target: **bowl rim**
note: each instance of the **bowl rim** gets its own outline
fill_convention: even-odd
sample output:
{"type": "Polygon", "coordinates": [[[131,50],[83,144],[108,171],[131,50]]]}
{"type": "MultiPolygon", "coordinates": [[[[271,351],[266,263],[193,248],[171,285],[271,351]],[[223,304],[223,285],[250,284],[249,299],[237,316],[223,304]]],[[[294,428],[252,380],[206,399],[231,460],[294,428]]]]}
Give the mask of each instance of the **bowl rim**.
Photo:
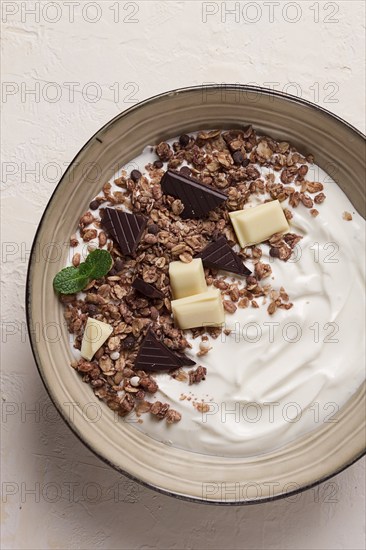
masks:
{"type": "Polygon", "coordinates": [[[203,89],[251,92],[256,92],[265,96],[278,97],[322,113],[343,124],[365,141],[366,135],[344,119],[321,106],[310,101],[293,95],[259,86],[254,86],[242,84],[223,84],[209,84],[190,86],[177,88],[156,94],[137,103],[118,114],[107,122],[94,133],[77,152],[66,168],[50,197],[45,207],[37,227],[32,243],[27,270],[25,290],[26,321],[32,355],[43,384],[50,399],[64,422],[73,433],[91,452],[105,463],[121,474],[143,486],[165,495],[189,502],[219,506],[235,506],[252,505],[270,502],[290,497],[317,486],[339,474],[366,455],[366,448],[328,475],[322,477],[313,482],[287,492],[252,500],[220,501],[194,497],[177,493],[140,479],[111,461],[95,449],[66,417],[60,405],[54,396],[45,376],[37,357],[36,346],[31,328],[31,276],[38,237],[41,231],[47,211],[58,189],[67,175],[70,168],[89,145],[99,134],[115,123],[143,105],[174,95],[179,95],[193,91],[203,89]]]}

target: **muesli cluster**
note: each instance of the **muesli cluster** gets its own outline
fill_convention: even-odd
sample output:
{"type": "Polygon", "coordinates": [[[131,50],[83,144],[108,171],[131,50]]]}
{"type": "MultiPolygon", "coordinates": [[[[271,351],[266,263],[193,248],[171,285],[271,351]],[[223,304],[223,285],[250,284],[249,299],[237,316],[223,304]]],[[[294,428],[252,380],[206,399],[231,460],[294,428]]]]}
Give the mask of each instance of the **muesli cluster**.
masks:
{"type": "MultiPolygon", "coordinates": [[[[274,315],[277,309],[290,309],[293,305],[283,286],[273,288],[269,280],[272,272],[270,264],[262,261],[262,246],[268,247],[270,256],[276,261],[288,261],[302,236],[289,231],[272,234],[264,243],[240,247],[230,214],[245,209],[248,204],[261,204],[273,201],[287,204],[282,210],[287,221],[291,222],[293,211],[300,203],[309,210],[309,215],[315,218],[319,212],[315,207],[324,202],[323,184],[306,179],[313,156],[304,157],[286,142],[278,142],[266,136],[261,136],[250,126],[244,129],[203,131],[190,135],[182,135],[171,145],[164,141],[155,147],[156,160],[148,164],[144,173],[136,169],[129,173],[123,172],[113,183],[105,183],[100,194],[91,201],[89,210],[80,217],[78,232],[70,238],[70,247],[77,247],[81,242],[88,243],[89,253],[97,249],[109,251],[114,264],[104,276],[93,278],[94,268],[89,267],[82,293],[60,294],[69,331],[75,336],[74,347],[81,350],[87,320],[92,319],[110,325],[111,333],[90,359],[75,360],[72,365],[92,387],[95,394],[121,417],[135,411],[138,417],[147,412],[170,423],[178,422],[182,416],[167,404],[153,399],[158,389],[158,369],[142,369],[141,348],[148,335],[165,359],[169,357],[164,350],[170,350],[169,369],[171,376],[186,385],[199,383],[209,374],[205,368],[188,359],[183,353],[191,347],[189,337],[201,339],[197,359],[211,351],[211,338],[216,339],[222,331],[229,332],[224,326],[201,326],[183,330],[175,325],[172,313],[172,292],[169,274],[170,263],[178,261],[188,265],[214,242],[223,237],[236,256],[249,267],[246,276],[225,272],[203,263],[206,286],[220,290],[224,312],[232,316],[238,308],[253,308],[266,307],[269,315],[274,315]],[[167,192],[161,182],[168,172],[192,182],[200,190],[200,183],[216,193],[215,197],[224,196],[220,204],[201,217],[194,217],[194,208],[200,209],[200,203],[186,205],[179,193],[167,192]],[[116,235],[111,208],[134,214],[136,222],[135,242],[125,241],[130,250],[123,252],[116,235]]],[[[72,268],[80,268],[82,258],[78,251],[72,257],[72,268]]],[[[151,355],[144,353],[147,366],[151,355]]]]}

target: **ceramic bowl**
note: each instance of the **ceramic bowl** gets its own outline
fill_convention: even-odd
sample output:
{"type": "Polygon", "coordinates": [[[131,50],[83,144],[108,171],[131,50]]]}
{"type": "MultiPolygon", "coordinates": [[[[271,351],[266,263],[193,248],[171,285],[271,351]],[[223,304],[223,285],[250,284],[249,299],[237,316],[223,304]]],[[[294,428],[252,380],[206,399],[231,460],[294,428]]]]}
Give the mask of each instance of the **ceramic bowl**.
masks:
{"type": "Polygon", "coordinates": [[[365,172],[364,136],[347,123],[321,108],[303,100],[259,88],[233,85],[186,88],[168,92],[149,99],[125,111],[108,123],[91,138],[72,162],[52,195],[38,228],[29,265],[27,291],[27,313],[33,351],[40,374],[55,405],[72,430],[97,455],[119,471],[161,492],[184,498],[219,504],[237,504],[263,502],[303,490],[328,478],[350,465],[364,453],[365,435],[365,384],[359,389],[338,413],[336,422],[319,426],[316,430],[286,446],[265,455],[246,458],[225,458],[184,451],[156,441],[143,434],[128,422],[117,421],[110,409],[96,398],[90,388],[70,366],[72,358],[62,308],[53,290],[52,281],[55,274],[64,267],[68,253],[69,237],[76,229],[81,214],[87,210],[90,201],[100,190],[101,184],[111,178],[118,168],[135,158],[147,144],[156,144],[167,138],[203,128],[231,128],[251,124],[260,132],[291,142],[303,153],[314,152],[319,165],[331,174],[360,213],[365,216],[365,194],[363,185],[365,172]],[[92,421],[90,412],[93,406],[100,409],[98,421],[92,421]]]}

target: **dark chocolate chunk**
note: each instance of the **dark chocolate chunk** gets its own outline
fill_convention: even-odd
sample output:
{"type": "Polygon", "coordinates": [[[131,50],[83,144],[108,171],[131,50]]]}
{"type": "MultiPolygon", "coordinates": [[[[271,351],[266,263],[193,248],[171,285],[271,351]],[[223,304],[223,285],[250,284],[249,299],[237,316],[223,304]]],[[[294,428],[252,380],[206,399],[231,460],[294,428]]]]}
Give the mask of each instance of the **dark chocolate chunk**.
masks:
{"type": "Polygon", "coordinates": [[[184,166],[180,168],[179,173],[189,177],[193,174],[192,173],[191,169],[188,166],[184,166]]]}
{"type": "Polygon", "coordinates": [[[204,266],[207,267],[227,271],[245,276],[251,275],[251,271],[244,265],[241,259],[230,246],[224,236],[221,236],[215,241],[207,245],[202,252],[195,256],[197,258],[201,258],[204,266]]]}
{"type": "Polygon", "coordinates": [[[158,225],[156,224],[149,224],[147,228],[147,232],[150,234],[156,235],[160,230],[158,225]]]}
{"type": "Polygon", "coordinates": [[[164,299],[164,294],[154,286],[151,284],[146,282],[142,279],[138,277],[137,277],[132,284],[132,287],[139,292],[145,296],[155,299],[164,299]]]}
{"type": "Polygon", "coordinates": [[[142,175],[140,171],[136,169],[134,169],[133,171],[132,169],[130,176],[131,178],[134,182],[138,182],[142,175]]]}
{"type": "Polygon", "coordinates": [[[120,258],[117,258],[114,263],[114,267],[117,273],[119,273],[124,268],[125,262],[125,261],[120,258]]]}
{"type": "Polygon", "coordinates": [[[183,364],[191,365],[191,360],[184,356],[183,354],[179,355],[172,351],[155,336],[155,335],[150,328],[142,343],[135,362],[134,370],[142,370],[146,372],[155,372],[178,369],[183,366],[183,364]]]}
{"type": "Polygon", "coordinates": [[[109,276],[114,276],[121,272],[123,270],[125,263],[121,258],[117,258],[114,263],[111,269],[108,273],[109,276]]]}
{"type": "Polygon", "coordinates": [[[241,151],[235,151],[232,155],[233,160],[236,165],[241,165],[244,160],[244,157],[241,151]]]}
{"type": "Polygon", "coordinates": [[[162,168],[164,163],[160,160],[155,160],[153,163],[154,168],[160,169],[161,168],[162,168]]]}
{"type": "Polygon", "coordinates": [[[87,312],[90,317],[91,317],[99,313],[99,311],[98,307],[94,304],[88,304],[87,307],[87,312]]]}
{"type": "Polygon", "coordinates": [[[271,247],[269,253],[271,257],[279,258],[278,257],[280,256],[280,252],[279,248],[273,247],[271,247]]]}
{"type": "Polygon", "coordinates": [[[92,210],[96,210],[98,209],[100,204],[99,201],[98,201],[94,199],[94,200],[90,202],[89,207],[92,210]]]}
{"type": "Polygon", "coordinates": [[[180,136],[179,141],[179,142],[182,147],[186,147],[189,143],[190,141],[190,139],[189,135],[185,134],[184,134],[180,136]]]}
{"type": "Polygon", "coordinates": [[[121,341],[121,346],[122,348],[127,350],[132,349],[135,345],[136,341],[134,337],[132,335],[128,335],[126,338],[121,341]]]}
{"type": "Polygon", "coordinates": [[[223,203],[227,198],[226,194],[213,188],[203,184],[194,178],[171,170],[168,170],[164,175],[161,181],[161,186],[164,193],[180,199],[184,206],[184,209],[180,216],[185,219],[190,218],[202,218],[209,212],[223,203]]]}
{"type": "Polygon", "coordinates": [[[127,213],[121,210],[110,208],[105,208],[102,213],[101,220],[104,227],[110,235],[116,242],[124,255],[132,255],[135,253],[136,249],[146,225],[147,221],[143,216],[127,213]]]}

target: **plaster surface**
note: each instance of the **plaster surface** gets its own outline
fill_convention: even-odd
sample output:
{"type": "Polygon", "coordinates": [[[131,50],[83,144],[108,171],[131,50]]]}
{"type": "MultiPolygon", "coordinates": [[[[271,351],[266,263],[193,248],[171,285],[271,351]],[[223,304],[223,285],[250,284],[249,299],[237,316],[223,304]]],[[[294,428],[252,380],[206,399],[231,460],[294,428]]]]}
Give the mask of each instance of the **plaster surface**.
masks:
{"type": "Polygon", "coordinates": [[[225,549],[325,549],[363,549],[365,545],[365,463],[364,459],[319,487],[282,501],[247,507],[217,507],[189,503],[164,496],[128,480],[102,463],[71,433],[51,404],[37,372],[30,349],[25,323],[24,286],[30,248],[40,217],[63,171],[88,138],[115,115],[144,98],[176,87],[206,83],[237,83],[257,84],[301,96],[327,108],[360,129],[365,131],[364,6],[362,1],[312,2],[236,2],[163,1],[105,2],[2,2],[2,288],[2,498],[2,547],[8,549],[225,549]]]}

